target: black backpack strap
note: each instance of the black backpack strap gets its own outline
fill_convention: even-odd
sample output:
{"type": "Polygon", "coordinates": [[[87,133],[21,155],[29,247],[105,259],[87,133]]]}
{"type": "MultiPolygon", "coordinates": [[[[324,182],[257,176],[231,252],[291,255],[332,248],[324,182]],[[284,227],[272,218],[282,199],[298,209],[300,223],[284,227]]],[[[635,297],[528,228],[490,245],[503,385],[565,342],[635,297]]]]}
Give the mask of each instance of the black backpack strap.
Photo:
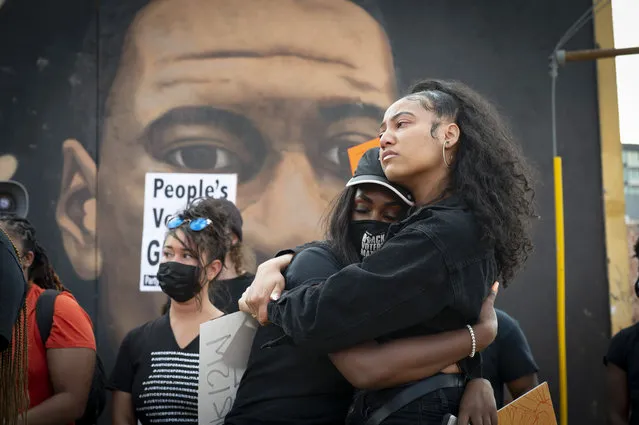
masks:
{"type": "Polygon", "coordinates": [[[46,342],[49,336],[53,322],[55,300],[59,293],[59,291],[52,289],[47,289],[39,296],[36,305],[36,321],[41,337],[42,341],[46,349],[46,342]]]}

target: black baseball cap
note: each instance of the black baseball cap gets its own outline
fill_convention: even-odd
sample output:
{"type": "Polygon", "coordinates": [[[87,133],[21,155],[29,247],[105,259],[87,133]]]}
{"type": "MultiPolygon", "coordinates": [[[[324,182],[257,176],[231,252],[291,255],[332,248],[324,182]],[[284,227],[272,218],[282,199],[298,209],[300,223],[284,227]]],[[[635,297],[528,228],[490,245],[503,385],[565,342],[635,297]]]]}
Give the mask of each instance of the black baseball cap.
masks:
{"type": "Polygon", "coordinates": [[[386,178],[379,160],[379,146],[366,151],[359,161],[356,169],[352,178],[347,182],[346,187],[349,187],[367,183],[380,185],[392,191],[404,202],[410,206],[414,206],[414,199],[410,191],[401,186],[392,183],[386,178]]]}
{"type": "Polygon", "coordinates": [[[214,199],[226,212],[229,216],[230,220],[230,227],[233,233],[235,233],[239,240],[242,241],[242,234],[243,220],[240,212],[236,205],[230,201],[226,199],[222,198],[214,199]]]}

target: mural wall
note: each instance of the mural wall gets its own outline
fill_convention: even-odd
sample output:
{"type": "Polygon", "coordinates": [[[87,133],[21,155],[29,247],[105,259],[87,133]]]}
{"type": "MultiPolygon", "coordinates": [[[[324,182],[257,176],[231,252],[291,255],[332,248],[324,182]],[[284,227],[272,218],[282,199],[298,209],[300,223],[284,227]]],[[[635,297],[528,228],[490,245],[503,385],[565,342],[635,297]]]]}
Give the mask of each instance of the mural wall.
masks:
{"type": "MultiPolygon", "coordinates": [[[[30,214],[65,283],[93,317],[106,365],[110,367],[119,342],[128,330],[158,315],[165,297],[159,293],[141,293],[138,286],[145,172],[238,173],[237,201],[245,220],[244,238],[258,262],[278,251],[321,236],[319,223],[331,198],[341,189],[349,173],[346,148],[374,137],[383,110],[412,82],[424,76],[463,80],[493,100],[510,120],[529,157],[538,166],[541,219],[536,226],[536,253],[511,287],[499,294],[498,305],[520,321],[554,397],[558,395],[555,314],[554,238],[548,56],[558,38],[590,4],[588,0],[475,2],[415,1],[280,0],[267,2],[244,0],[104,0],[98,3],[82,1],[7,0],[0,10],[0,177],[24,183],[31,197],[30,214]]],[[[603,355],[610,335],[603,230],[595,71],[594,64],[576,64],[562,71],[558,93],[560,149],[564,157],[566,225],[570,418],[576,423],[603,423],[603,355]]],[[[584,49],[593,45],[592,30],[588,26],[570,44],[584,49]]]]}

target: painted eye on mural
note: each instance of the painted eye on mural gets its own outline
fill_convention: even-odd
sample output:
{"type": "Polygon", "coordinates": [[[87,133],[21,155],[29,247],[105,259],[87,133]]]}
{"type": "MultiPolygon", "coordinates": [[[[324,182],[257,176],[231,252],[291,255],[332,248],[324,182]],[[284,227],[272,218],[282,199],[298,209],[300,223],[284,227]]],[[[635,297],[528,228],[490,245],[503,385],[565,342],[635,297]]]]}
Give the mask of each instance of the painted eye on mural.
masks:
{"type": "Polygon", "coordinates": [[[345,107],[341,107],[336,111],[331,112],[329,119],[326,119],[322,141],[315,144],[308,144],[309,154],[317,171],[326,175],[335,177],[342,180],[350,178],[351,172],[347,149],[375,138],[379,125],[379,119],[382,113],[375,106],[367,107],[361,104],[349,104],[345,107]]]}
{"type": "Polygon", "coordinates": [[[247,118],[225,110],[210,107],[194,106],[185,106],[168,111],[149,125],[144,135],[146,151],[156,160],[187,171],[237,174],[239,182],[247,180],[258,170],[265,156],[263,138],[247,118]]]}
{"type": "Polygon", "coordinates": [[[206,143],[186,145],[170,150],[165,154],[164,161],[174,166],[194,170],[209,170],[219,172],[228,172],[238,168],[239,161],[234,154],[225,149],[206,143]]]}
{"type": "Polygon", "coordinates": [[[348,159],[347,150],[351,146],[334,146],[328,150],[325,154],[325,158],[330,161],[337,165],[343,165],[348,159]]]}
{"type": "Polygon", "coordinates": [[[350,176],[350,167],[347,150],[352,147],[370,140],[374,137],[369,134],[354,132],[337,134],[333,137],[324,145],[326,148],[322,154],[322,158],[327,168],[340,178],[347,178],[350,176]]]}

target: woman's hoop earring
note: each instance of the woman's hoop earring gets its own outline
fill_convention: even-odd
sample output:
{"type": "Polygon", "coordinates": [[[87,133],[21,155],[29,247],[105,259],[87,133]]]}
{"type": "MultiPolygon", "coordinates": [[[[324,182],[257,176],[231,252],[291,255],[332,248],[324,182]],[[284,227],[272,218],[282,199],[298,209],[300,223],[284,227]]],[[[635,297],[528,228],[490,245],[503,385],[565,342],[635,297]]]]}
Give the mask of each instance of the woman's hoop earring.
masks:
{"type": "Polygon", "coordinates": [[[445,149],[449,142],[450,141],[445,141],[445,142],[442,146],[442,154],[445,165],[449,168],[450,168],[450,163],[447,161],[445,153],[445,149]]]}

